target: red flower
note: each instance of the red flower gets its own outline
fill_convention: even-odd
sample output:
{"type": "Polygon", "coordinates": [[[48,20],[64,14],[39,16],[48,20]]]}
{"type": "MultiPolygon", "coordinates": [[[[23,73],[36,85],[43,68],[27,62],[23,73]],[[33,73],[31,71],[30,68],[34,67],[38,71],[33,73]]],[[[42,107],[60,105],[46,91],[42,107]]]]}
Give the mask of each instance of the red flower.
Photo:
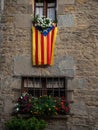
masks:
{"type": "Polygon", "coordinates": [[[57,107],[54,108],[56,109],[54,110],[59,111],[59,108],[57,107]]]}
{"type": "Polygon", "coordinates": [[[32,105],[28,103],[26,106],[27,106],[28,108],[32,105]]]}

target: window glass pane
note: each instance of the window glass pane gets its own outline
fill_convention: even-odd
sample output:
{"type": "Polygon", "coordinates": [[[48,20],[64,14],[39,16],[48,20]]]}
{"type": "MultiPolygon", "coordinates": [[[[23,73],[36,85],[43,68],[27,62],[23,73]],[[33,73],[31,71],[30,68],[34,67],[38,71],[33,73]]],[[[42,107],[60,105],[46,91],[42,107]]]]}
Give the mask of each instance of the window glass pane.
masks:
{"type": "Polygon", "coordinates": [[[56,79],[52,78],[53,79],[48,79],[47,82],[47,88],[64,88],[64,79],[59,79],[61,78],[56,79]]]}
{"type": "Polygon", "coordinates": [[[52,18],[50,19],[55,20],[55,9],[53,8],[48,8],[47,13],[47,17],[52,18]]]}
{"type": "Polygon", "coordinates": [[[36,78],[27,79],[29,78],[25,79],[24,80],[24,87],[31,88],[41,88],[42,86],[41,87],[41,82],[39,78],[37,79],[38,78],[34,79],[36,78]]]}
{"type": "Polygon", "coordinates": [[[43,6],[43,3],[36,3],[36,6],[41,7],[39,6],[43,6]]]}
{"type": "Polygon", "coordinates": [[[48,3],[48,7],[55,7],[55,3],[48,3]]]}
{"type": "Polygon", "coordinates": [[[36,12],[35,15],[39,15],[40,17],[43,16],[43,8],[41,6],[40,8],[36,8],[36,12]]]}

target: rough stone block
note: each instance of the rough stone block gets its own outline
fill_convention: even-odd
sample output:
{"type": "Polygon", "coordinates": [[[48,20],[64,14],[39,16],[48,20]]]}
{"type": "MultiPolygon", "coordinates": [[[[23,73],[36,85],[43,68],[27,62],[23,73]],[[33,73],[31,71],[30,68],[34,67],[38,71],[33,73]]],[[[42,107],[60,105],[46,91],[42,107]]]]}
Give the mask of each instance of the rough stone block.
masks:
{"type": "Polygon", "coordinates": [[[87,111],[86,106],[84,101],[80,100],[78,101],[73,104],[72,105],[72,110],[74,114],[79,116],[79,115],[83,116],[87,116],[87,111]]]}
{"type": "Polygon", "coordinates": [[[33,13],[32,10],[32,5],[28,5],[28,12],[27,10],[28,14],[32,14],[33,13]]]}
{"type": "Polygon", "coordinates": [[[39,75],[40,77],[41,73],[41,69],[37,67],[32,67],[32,65],[30,57],[18,56],[14,58],[14,75],[30,75],[28,76],[33,75],[39,75]]]}
{"type": "Polygon", "coordinates": [[[31,27],[32,23],[31,20],[32,18],[30,14],[16,14],[15,17],[15,26],[21,28],[31,27]]]}
{"type": "Polygon", "coordinates": [[[82,4],[88,1],[86,0],[77,0],[78,3],[82,4]]]}
{"type": "Polygon", "coordinates": [[[0,32],[0,47],[1,45],[2,39],[1,34],[1,30],[0,32]]]}
{"type": "Polygon", "coordinates": [[[75,1],[77,0],[58,0],[58,4],[62,4],[65,5],[63,4],[67,5],[71,4],[75,4],[75,1]]]}
{"type": "Polygon", "coordinates": [[[4,112],[7,113],[11,113],[12,111],[13,104],[12,103],[11,97],[8,95],[7,94],[4,98],[4,112]],[[9,104],[10,104],[10,105],[9,106],[9,104]]]}
{"type": "Polygon", "coordinates": [[[78,126],[72,126],[74,127],[70,130],[90,130],[89,127],[90,126],[86,126],[76,125],[78,126]]]}
{"type": "Polygon", "coordinates": [[[69,5],[67,6],[63,5],[59,5],[58,9],[58,13],[57,11],[58,15],[64,15],[70,13],[75,12],[75,6],[73,5],[69,5]]]}
{"type": "Polygon", "coordinates": [[[65,57],[60,60],[62,61],[58,63],[60,64],[58,65],[60,69],[64,69],[62,70],[69,69],[74,69],[74,61],[72,57],[68,56],[69,57],[65,57]]]}
{"type": "Polygon", "coordinates": [[[58,8],[58,12],[57,10],[58,14],[59,15],[62,14],[60,15],[64,14],[64,12],[65,6],[63,5],[59,5],[58,8]]]}
{"type": "MultiPolygon", "coordinates": [[[[95,118],[95,123],[96,123],[96,125],[98,125],[98,114],[97,117],[95,118]]],[[[98,108],[97,108],[98,109],[98,108]]],[[[98,110],[97,111],[98,111],[98,110]]],[[[98,113],[98,112],[97,112],[98,113]]]]}
{"type": "Polygon", "coordinates": [[[58,15],[58,26],[61,27],[74,27],[75,25],[75,20],[74,15],[70,14],[65,14],[67,15],[58,15]]]}
{"type": "Polygon", "coordinates": [[[30,0],[17,0],[17,4],[29,4],[30,0]]]}
{"type": "Polygon", "coordinates": [[[36,75],[41,76],[39,75],[46,76],[64,76],[73,77],[74,75],[74,63],[73,58],[69,57],[65,57],[57,59],[56,57],[55,60],[55,64],[53,66],[45,67],[36,67],[32,66],[30,57],[18,56],[19,57],[15,57],[14,62],[14,74],[17,75],[36,75]]]}
{"type": "Polygon", "coordinates": [[[68,82],[68,89],[85,89],[87,86],[86,80],[83,78],[79,78],[75,79],[71,79],[73,80],[69,79],[68,82]]]}

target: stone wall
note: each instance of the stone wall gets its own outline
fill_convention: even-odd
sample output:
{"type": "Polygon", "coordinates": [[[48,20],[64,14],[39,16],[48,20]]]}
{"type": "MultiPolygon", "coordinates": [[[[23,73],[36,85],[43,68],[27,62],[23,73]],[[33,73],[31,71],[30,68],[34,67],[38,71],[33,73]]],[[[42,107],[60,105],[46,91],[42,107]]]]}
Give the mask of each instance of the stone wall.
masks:
{"type": "Polygon", "coordinates": [[[0,43],[0,129],[3,130],[3,123],[9,119],[12,109],[17,98],[20,94],[21,86],[21,76],[24,75],[55,75],[53,74],[59,75],[59,74],[71,77],[68,81],[68,89],[74,89],[74,102],[71,106],[71,113],[73,113],[73,116],[69,116],[67,121],[65,120],[60,120],[59,123],[56,119],[53,123],[51,120],[48,126],[47,125],[47,130],[55,130],[53,129],[62,130],[98,130],[98,56],[98,0],[58,0],[57,10],[58,26],[58,32],[56,41],[55,52],[55,61],[54,66],[45,68],[36,68],[32,66],[31,61],[31,29],[32,25],[31,21],[33,14],[34,7],[33,6],[33,0],[4,0],[4,9],[1,20],[2,26],[1,30],[2,36],[2,43],[0,43]],[[55,124],[59,126],[54,128],[55,124]]]}

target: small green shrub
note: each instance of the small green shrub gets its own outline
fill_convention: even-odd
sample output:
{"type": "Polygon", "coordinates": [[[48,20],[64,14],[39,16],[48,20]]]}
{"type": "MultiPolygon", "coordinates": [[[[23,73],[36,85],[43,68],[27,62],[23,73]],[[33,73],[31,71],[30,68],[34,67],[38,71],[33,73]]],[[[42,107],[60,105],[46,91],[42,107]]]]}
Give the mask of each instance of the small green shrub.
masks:
{"type": "Polygon", "coordinates": [[[5,123],[5,128],[6,126],[7,130],[44,130],[46,126],[46,122],[43,120],[38,120],[38,119],[34,117],[27,119],[20,118],[14,117],[12,119],[5,123]]]}

